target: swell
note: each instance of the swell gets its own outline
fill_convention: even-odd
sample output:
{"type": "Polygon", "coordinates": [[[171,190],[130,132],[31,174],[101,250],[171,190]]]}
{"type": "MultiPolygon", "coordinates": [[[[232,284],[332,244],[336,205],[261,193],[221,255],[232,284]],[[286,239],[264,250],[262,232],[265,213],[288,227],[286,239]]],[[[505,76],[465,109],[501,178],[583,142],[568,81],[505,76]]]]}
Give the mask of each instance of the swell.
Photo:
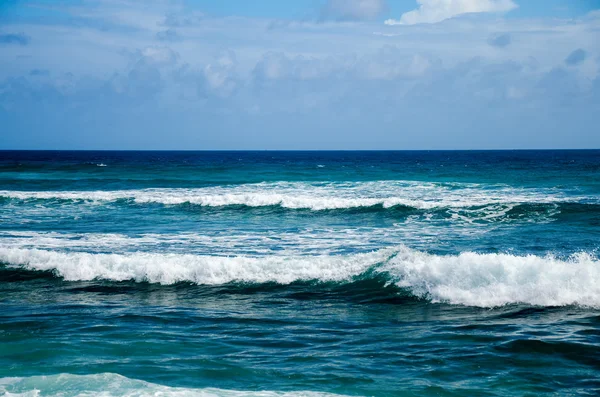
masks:
{"type": "Polygon", "coordinates": [[[591,366],[600,369],[600,348],[597,344],[576,342],[572,341],[552,340],[545,341],[538,339],[519,339],[510,341],[495,347],[495,350],[501,353],[509,355],[530,355],[538,357],[545,355],[555,357],[560,357],[585,365],[591,366]]]}
{"type": "Polygon", "coordinates": [[[600,308],[600,262],[591,255],[583,253],[567,258],[558,258],[551,256],[463,253],[456,255],[435,255],[401,246],[396,248],[351,255],[234,257],[149,253],[113,254],[97,254],[77,252],[62,252],[33,249],[0,248],[0,262],[4,263],[4,281],[19,280],[30,276],[22,271],[37,271],[41,277],[57,276],[67,281],[82,281],[103,280],[113,282],[131,281],[167,285],[182,283],[212,286],[236,285],[255,286],[275,285],[286,286],[302,283],[320,288],[325,285],[342,287],[331,291],[351,293],[352,288],[383,291],[387,294],[391,285],[394,289],[393,293],[436,302],[483,307],[494,307],[518,303],[544,307],[573,305],[600,308]]]}
{"type": "Polygon", "coordinates": [[[168,285],[157,284],[148,282],[99,280],[85,281],[72,281],[67,283],[54,271],[48,270],[42,271],[19,268],[4,267],[0,265],[0,283],[7,285],[13,284],[14,290],[18,290],[21,285],[36,288],[40,286],[59,288],[64,292],[72,294],[94,294],[111,296],[122,295],[135,296],[140,293],[145,296],[150,293],[185,293],[200,299],[223,297],[256,295],[274,297],[299,301],[326,300],[344,300],[364,304],[406,304],[412,302],[427,302],[422,298],[414,296],[411,291],[401,288],[390,282],[389,277],[383,274],[369,273],[354,277],[349,282],[295,281],[289,284],[279,284],[274,282],[260,283],[234,282],[218,285],[199,285],[189,282],[180,282],[168,285]]]}

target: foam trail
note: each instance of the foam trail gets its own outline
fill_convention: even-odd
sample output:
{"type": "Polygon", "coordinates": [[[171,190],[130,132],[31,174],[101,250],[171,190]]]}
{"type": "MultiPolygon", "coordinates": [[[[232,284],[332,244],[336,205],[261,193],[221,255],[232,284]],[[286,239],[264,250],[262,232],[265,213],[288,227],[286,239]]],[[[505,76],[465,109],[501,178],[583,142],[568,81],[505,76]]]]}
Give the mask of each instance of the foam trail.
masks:
{"type": "Polygon", "coordinates": [[[117,374],[103,373],[102,374],[82,375],[63,374],[50,376],[36,376],[24,378],[0,378],[0,393],[7,397],[36,397],[40,396],[49,397],[136,397],[330,397],[341,396],[326,393],[302,391],[292,392],[260,391],[240,391],[211,388],[200,389],[169,387],[129,378],[117,374]]]}
{"type": "Polygon", "coordinates": [[[133,252],[153,252],[186,254],[220,256],[236,256],[241,254],[253,256],[267,256],[284,252],[286,256],[303,255],[328,255],[367,252],[383,248],[396,246],[398,241],[402,241],[412,246],[438,242],[442,233],[445,239],[452,235],[458,238],[472,238],[485,232],[486,229],[467,230],[460,227],[455,227],[449,230],[443,226],[428,225],[425,230],[422,223],[407,221],[400,227],[379,228],[375,227],[345,228],[305,228],[297,230],[278,232],[275,239],[271,230],[231,230],[225,235],[220,230],[212,231],[207,230],[200,234],[189,232],[159,234],[153,233],[129,236],[124,234],[104,233],[69,233],[14,231],[0,231],[0,247],[7,248],[54,250],[118,254],[133,252]]]}
{"type": "Polygon", "coordinates": [[[420,209],[447,208],[459,208],[500,204],[576,202],[595,198],[569,196],[553,189],[535,189],[515,188],[499,185],[482,186],[473,184],[446,184],[426,182],[394,181],[377,181],[375,182],[329,182],[325,183],[281,182],[211,187],[190,189],[186,188],[101,191],[0,191],[0,197],[19,200],[62,200],[104,202],[113,202],[119,200],[129,200],[139,203],[158,203],[168,205],[191,204],[214,207],[240,205],[251,207],[280,206],[284,208],[321,210],[379,206],[386,208],[405,206],[420,209]]]}
{"type": "Polygon", "coordinates": [[[226,257],[152,253],[100,254],[56,252],[34,249],[0,248],[0,261],[12,267],[19,266],[32,270],[50,270],[70,281],[101,279],[118,281],[131,280],[165,284],[185,282],[207,285],[217,285],[232,282],[288,284],[297,281],[309,281],[348,283],[359,277],[369,277],[370,272],[385,276],[391,284],[431,301],[482,307],[492,307],[519,303],[541,306],[554,306],[575,305],[600,308],[600,261],[588,254],[582,253],[567,259],[561,259],[550,256],[518,256],[507,254],[482,254],[467,252],[456,255],[434,255],[403,247],[359,254],[322,256],[274,256],[256,257],[244,256],[226,257]]]}

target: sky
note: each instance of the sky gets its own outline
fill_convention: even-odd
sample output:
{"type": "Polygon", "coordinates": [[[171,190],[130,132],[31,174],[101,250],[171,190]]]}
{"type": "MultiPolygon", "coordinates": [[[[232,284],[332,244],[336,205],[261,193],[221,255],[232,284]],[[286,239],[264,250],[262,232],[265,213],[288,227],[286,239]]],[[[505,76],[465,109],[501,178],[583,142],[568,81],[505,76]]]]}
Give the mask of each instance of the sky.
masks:
{"type": "Polygon", "coordinates": [[[0,0],[0,149],[115,149],[224,150],[395,149],[399,150],[600,148],[600,0],[140,0],[0,0]]]}

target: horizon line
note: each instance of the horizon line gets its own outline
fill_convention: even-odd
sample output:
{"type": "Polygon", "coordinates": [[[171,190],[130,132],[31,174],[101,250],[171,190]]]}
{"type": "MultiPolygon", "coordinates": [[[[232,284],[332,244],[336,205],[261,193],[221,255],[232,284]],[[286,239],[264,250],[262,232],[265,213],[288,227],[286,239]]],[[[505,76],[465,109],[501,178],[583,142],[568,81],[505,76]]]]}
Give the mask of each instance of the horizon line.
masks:
{"type": "Polygon", "coordinates": [[[511,149],[0,149],[0,152],[468,152],[487,151],[491,152],[510,151],[598,151],[600,148],[513,148],[511,149]]]}

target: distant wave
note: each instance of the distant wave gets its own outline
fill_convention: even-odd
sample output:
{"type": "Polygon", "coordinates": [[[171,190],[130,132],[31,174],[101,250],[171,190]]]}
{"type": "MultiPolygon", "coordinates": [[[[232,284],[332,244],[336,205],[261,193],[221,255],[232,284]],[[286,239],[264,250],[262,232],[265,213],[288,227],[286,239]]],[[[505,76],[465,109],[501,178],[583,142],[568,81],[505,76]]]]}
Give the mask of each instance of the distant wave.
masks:
{"type": "Polygon", "coordinates": [[[264,183],[187,189],[183,188],[98,191],[0,191],[0,197],[16,200],[59,200],[101,202],[130,201],[141,204],[146,203],[157,203],[167,205],[190,204],[209,207],[237,206],[256,207],[276,206],[291,209],[330,210],[380,206],[385,209],[401,206],[419,209],[452,208],[462,208],[503,204],[579,202],[599,203],[597,197],[587,197],[571,196],[554,189],[536,189],[516,188],[499,185],[460,184],[399,181],[378,181],[376,182],[341,182],[315,183],[293,182],[264,183]]]}
{"type": "Polygon", "coordinates": [[[482,307],[492,307],[518,303],[542,306],[576,305],[600,308],[600,260],[584,252],[564,260],[550,256],[518,256],[507,254],[482,254],[467,252],[456,255],[434,255],[402,246],[365,253],[348,255],[299,256],[268,256],[264,257],[236,256],[228,257],[176,254],[142,253],[118,254],[98,254],[75,252],[60,252],[34,249],[0,248],[0,262],[5,263],[6,269],[25,269],[31,271],[50,271],[68,281],[79,281],[99,279],[114,281],[130,280],[164,284],[187,282],[203,285],[220,285],[230,283],[276,283],[285,285],[296,282],[307,281],[344,284],[371,277],[384,277],[388,283],[419,298],[427,299],[431,301],[482,307]]]}
{"type": "Polygon", "coordinates": [[[295,392],[255,391],[239,391],[210,388],[200,389],[169,387],[129,378],[117,374],[107,373],[84,375],[64,374],[49,376],[15,377],[11,378],[0,378],[0,393],[9,397],[62,397],[66,395],[76,397],[93,397],[97,396],[108,397],[137,397],[150,396],[173,397],[303,397],[334,397],[339,395],[325,393],[301,391],[295,392]]]}

